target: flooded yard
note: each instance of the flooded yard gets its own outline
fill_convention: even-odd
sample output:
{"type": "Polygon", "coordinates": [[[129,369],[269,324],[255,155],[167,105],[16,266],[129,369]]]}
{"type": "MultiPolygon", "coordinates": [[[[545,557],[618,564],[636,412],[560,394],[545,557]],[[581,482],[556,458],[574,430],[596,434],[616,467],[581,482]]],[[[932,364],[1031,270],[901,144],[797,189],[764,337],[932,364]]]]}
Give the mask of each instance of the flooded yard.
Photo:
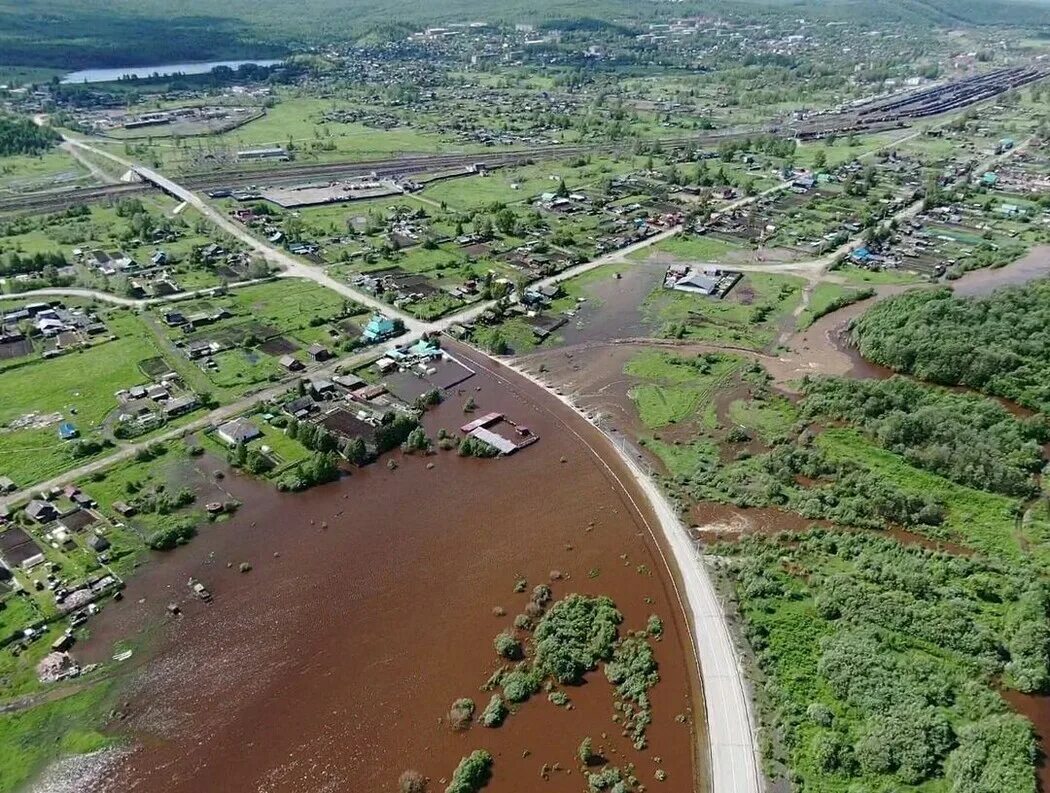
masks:
{"type": "Polygon", "coordinates": [[[300,495],[285,495],[231,472],[223,483],[244,504],[232,521],[204,528],[195,540],[130,580],[125,599],[94,620],[88,655],[108,658],[116,638],[131,635],[141,644],[123,671],[127,690],[114,731],[133,740],[134,750],[106,774],[106,791],[393,791],[400,772],[411,767],[431,777],[436,791],[465,753],[486,747],[495,758],[490,791],[534,792],[542,766],[560,764],[543,789],[576,793],[582,788],[575,748],[589,735],[614,765],[634,762],[644,780],[660,766],[679,789],[692,789],[694,777],[702,774],[702,715],[693,656],[681,613],[645,522],[591,448],[603,442],[596,432],[549,396],[520,382],[512,389],[481,372],[428,418],[430,434],[462,425],[468,395],[482,412],[493,410],[528,424],[541,440],[510,458],[480,461],[445,452],[429,457],[400,457],[395,471],[381,464],[355,471],[341,481],[300,495]],[[613,690],[599,670],[568,692],[573,709],[555,707],[541,692],[517,709],[501,728],[452,732],[442,718],[458,697],[489,698],[478,690],[498,665],[492,639],[523,609],[528,596],[513,591],[519,575],[531,586],[550,582],[556,599],[572,592],[610,595],[624,615],[622,630],[641,630],[650,614],[659,614],[667,627],[655,648],[661,680],[652,691],[653,722],[648,730],[650,749],[636,752],[613,722],[613,690]],[[186,585],[190,576],[201,580],[215,596],[211,604],[195,600],[186,585]],[[167,615],[168,603],[178,603],[182,616],[167,615]]]}

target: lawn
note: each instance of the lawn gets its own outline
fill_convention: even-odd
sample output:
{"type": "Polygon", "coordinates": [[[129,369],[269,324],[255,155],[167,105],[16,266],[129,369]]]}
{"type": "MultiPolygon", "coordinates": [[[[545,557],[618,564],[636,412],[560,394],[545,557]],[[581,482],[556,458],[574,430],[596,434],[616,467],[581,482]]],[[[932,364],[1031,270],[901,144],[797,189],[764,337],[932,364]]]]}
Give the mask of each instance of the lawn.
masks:
{"type": "Polygon", "coordinates": [[[835,275],[841,276],[851,284],[876,286],[883,285],[904,285],[921,283],[927,280],[921,276],[911,272],[891,269],[874,271],[849,265],[843,265],[833,271],[835,275]]]}
{"type": "Polygon", "coordinates": [[[685,481],[691,478],[702,464],[706,467],[716,465],[719,459],[719,451],[716,443],[703,439],[698,439],[688,444],[678,444],[668,443],[656,438],[643,438],[640,443],[658,457],[672,477],[685,481]]]}
{"type": "Polygon", "coordinates": [[[737,425],[754,431],[767,445],[791,431],[797,419],[797,412],[790,401],[780,396],[765,400],[734,400],[729,407],[729,418],[737,425]]]}
{"type": "Polygon", "coordinates": [[[642,422],[652,430],[698,417],[709,430],[717,423],[714,413],[713,395],[716,390],[743,367],[743,360],[733,357],[692,357],[648,350],[632,358],[625,367],[625,373],[645,382],[632,388],[629,393],[637,408],[642,422]]]}
{"type": "Polygon", "coordinates": [[[434,152],[452,148],[438,136],[416,131],[409,128],[377,129],[354,123],[325,122],[322,118],[324,111],[340,107],[340,103],[330,100],[310,97],[285,95],[275,107],[268,109],[266,116],[220,136],[216,136],[216,140],[239,149],[269,146],[287,146],[291,141],[300,155],[308,154],[312,147],[320,158],[350,154],[359,155],[382,155],[404,152],[434,152]],[[334,147],[330,152],[328,146],[334,147]]]}
{"type": "MultiPolygon", "coordinates": [[[[232,290],[226,295],[180,303],[179,308],[184,314],[226,308],[232,316],[196,331],[189,338],[195,340],[220,340],[235,346],[210,356],[219,368],[203,370],[173,351],[182,367],[192,370],[186,375],[189,383],[206,382],[222,399],[240,395],[249,387],[278,379],[283,373],[277,362],[279,355],[271,355],[257,348],[241,347],[242,341],[258,334],[270,333],[284,337],[300,349],[317,342],[333,348],[341,337],[332,337],[333,320],[343,317],[344,309],[363,314],[362,309],[335,292],[305,280],[282,279],[232,290]]],[[[170,344],[184,338],[181,331],[170,329],[151,316],[155,331],[170,344]]]]}
{"type": "MultiPolygon", "coordinates": [[[[158,452],[149,459],[132,459],[110,467],[79,482],[79,486],[99,503],[99,509],[115,523],[125,523],[132,527],[125,531],[129,542],[138,537],[137,550],[142,551],[142,540],[151,532],[174,525],[188,517],[203,521],[204,513],[192,505],[165,514],[141,511],[130,518],[123,518],[111,506],[118,501],[130,502],[138,494],[152,490],[174,493],[187,488],[193,490],[198,482],[200,474],[186,453],[181,441],[172,441],[152,447],[158,452]]],[[[113,541],[112,531],[107,531],[106,537],[113,541]]]]}

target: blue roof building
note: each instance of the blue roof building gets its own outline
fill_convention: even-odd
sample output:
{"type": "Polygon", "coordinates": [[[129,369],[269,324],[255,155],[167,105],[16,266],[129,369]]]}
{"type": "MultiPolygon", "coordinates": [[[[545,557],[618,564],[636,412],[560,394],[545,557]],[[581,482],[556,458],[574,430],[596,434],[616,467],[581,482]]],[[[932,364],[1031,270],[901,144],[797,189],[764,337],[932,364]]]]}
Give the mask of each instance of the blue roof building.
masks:
{"type": "Polygon", "coordinates": [[[371,317],[362,334],[363,338],[368,342],[377,342],[395,335],[397,331],[397,327],[395,321],[380,314],[376,314],[371,317]]]}
{"type": "Polygon", "coordinates": [[[854,250],[851,254],[851,259],[858,262],[866,262],[872,258],[871,252],[865,247],[861,247],[854,250]]]}
{"type": "Polygon", "coordinates": [[[64,422],[59,425],[58,431],[59,437],[63,440],[70,440],[76,438],[79,433],[75,426],[69,422],[64,422]]]}

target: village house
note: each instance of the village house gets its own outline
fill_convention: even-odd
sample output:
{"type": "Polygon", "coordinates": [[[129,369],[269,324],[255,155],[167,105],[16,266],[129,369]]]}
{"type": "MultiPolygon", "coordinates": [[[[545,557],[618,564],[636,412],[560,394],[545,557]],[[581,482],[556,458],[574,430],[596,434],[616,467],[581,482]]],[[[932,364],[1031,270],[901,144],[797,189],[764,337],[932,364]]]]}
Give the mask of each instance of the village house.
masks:
{"type": "Polygon", "coordinates": [[[304,367],[303,363],[290,354],[282,355],[277,363],[284,369],[290,372],[301,371],[304,367]]]}
{"type": "Polygon", "coordinates": [[[365,341],[369,343],[375,343],[384,340],[393,336],[397,333],[397,325],[395,321],[380,314],[376,314],[371,317],[362,334],[365,341]]]}
{"type": "Polygon", "coordinates": [[[327,348],[318,343],[313,343],[307,349],[308,355],[316,362],[323,362],[327,360],[331,357],[331,354],[327,348]]]}
{"type": "Polygon", "coordinates": [[[261,432],[256,426],[246,419],[242,417],[231,420],[220,426],[217,431],[218,437],[230,446],[236,446],[240,444],[246,444],[261,436],[261,432]]]}
{"type": "Polygon", "coordinates": [[[26,515],[36,523],[45,524],[57,519],[59,515],[57,508],[50,502],[37,499],[33,499],[27,505],[25,509],[26,515]]]}

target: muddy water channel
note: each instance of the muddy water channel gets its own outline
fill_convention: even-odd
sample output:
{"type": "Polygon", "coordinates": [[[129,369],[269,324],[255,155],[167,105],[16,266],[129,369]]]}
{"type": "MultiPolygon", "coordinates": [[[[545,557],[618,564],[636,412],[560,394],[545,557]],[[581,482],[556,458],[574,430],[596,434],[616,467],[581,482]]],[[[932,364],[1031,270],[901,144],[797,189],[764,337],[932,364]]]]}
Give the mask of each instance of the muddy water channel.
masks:
{"type": "Polygon", "coordinates": [[[590,448],[603,449],[601,436],[552,397],[517,379],[512,388],[481,372],[427,418],[430,430],[464,424],[463,402],[472,395],[482,411],[498,410],[531,428],[541,440],[513,457],[497,460],[465,459],[444,451],[430,457],[399,457],[396,471],[377,464],[333,484],[298,495],[279,495],[270,486],[231,473],[223,483],[245,504],[231,522],[203,528],[199,537],[130,580],[124,602],[108,607],[93,624],[90,652],[104,657],[117,636],[149,636],[124,669],[126,717],[118,728],[137,748],[108,775],[106,790],[163,793],[211,791],[394,791],[399,773],[410,767],[432,777],[431,790],[440,790],[462,756],[483,747],[494,755],[492,793],[530,793],[537,790],[578,793],[586,788],[574,753],[585,735],[617,766],[635,762],[639,778],[649,784],[659,766],[682,792],[699,786],[703,723],[694,659],[681,611],[646,522],[629,497],[641,501],[616,463],[608,468],[590,448]],[[610,595],[625,616],[623,630],[641,629],[652,612],[663,617],[667,631],[655,647],[661,680],[652,691],[653,715],[647,751],[635,752],[613,721],[613,689],[599,670],[568,692],[573,709],[555,708],[541,691],[499,728],[452,732],[443,719],[456,697],[472,697],[482,709],[490,696],[479,689],[498,665],[492,639],[524,609],[528,595],[513,592],[518,575],[532,585],[550,581],[556,598],[572,592],[610,595]],[[197,576],[215,595],[207,605],[188,597],[188,577],[197,576]],[[542,782],[541,767],[557,763],[561,769],[542,782]],[[167,616],[169,601],[182,605],[182,616],[167,616]],[[248,574],[237,571],[241,561],[253,565],[248,574]]]}

